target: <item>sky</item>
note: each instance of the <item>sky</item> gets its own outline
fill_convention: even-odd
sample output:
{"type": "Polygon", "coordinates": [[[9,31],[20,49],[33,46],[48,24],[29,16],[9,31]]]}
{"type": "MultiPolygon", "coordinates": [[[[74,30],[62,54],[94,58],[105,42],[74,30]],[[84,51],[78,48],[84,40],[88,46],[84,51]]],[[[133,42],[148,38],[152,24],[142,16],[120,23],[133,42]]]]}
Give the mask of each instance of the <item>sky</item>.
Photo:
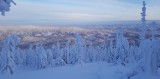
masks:
{"type": "MultiPolygon", "coordinates": [[[[14,0],[17,4],[16,6],[12,5],[11,9],[12,10],[8,12],[7,11],[6,16],[0,16],[0,22],[1,24],[6,23],[37,23],[56,24],[60,24],[85,23],[91,23],[113,21],[140,20],[140,14],[142,6],[142,1],[144,0],[14,0]]],[[[147,4],[147,20],[160,20],[160,0],[145,0],[147,4]]]]}

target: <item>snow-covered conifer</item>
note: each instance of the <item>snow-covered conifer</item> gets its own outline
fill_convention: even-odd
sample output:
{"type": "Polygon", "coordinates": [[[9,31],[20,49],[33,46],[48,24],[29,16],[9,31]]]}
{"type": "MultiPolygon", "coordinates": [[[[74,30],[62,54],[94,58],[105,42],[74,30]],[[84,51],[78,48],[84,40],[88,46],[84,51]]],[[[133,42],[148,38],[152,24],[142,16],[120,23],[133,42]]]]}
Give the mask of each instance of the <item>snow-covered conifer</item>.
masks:
{"type": "Polygon", "coordinates": [[[55,66],[62,66],[66,64],[64,60],[63,59],[63,53],[60,47],[60,44],[58,42],[56,45],[56,50],[55,48],[56,55],[55,53],[56,57],[54,60],[54,62],[55,66]]]}
{"type": "Polygon", "coordinates": [[[1,56],[3,61],[2,62],[1,66],[2,68],[1,69],[2,73],[8,73],[13,74],[14,72],[15,63],[14,60],[15,60],[14,53],[16,49],[16,45],[19,43],[20,39],[18,36],[14,35],[9,35],[5,40],[3,45],[1,55],[3,56],[1,56]]]}
{"type": "Polygon", "coordinates": [[[52,61],[54,61],[53,57],[53,53],[52,49],[47,49],[46,52],[47,56],[47,60],[48,64],[47,62],[48,66],[54,67],[52,66],[54,66],[54,62],[52,61]]]}
{"type": "Polygon", "coordinates": [[[40,44],[41,45],[37,45],[35,49],[35,51],[37,55],[37,69],[40,69],[48,67],[47,66],[47,55],[45,50],[43,46],[40,44]]]}
{"type": "Polygon", "coordinates": [[[22,53],[24,53],[20,51],[23,51],[19,48],[17,48],[14,53],[15,60],[14,60],[16,65],[24,64],[23,63],[23,58],[22,53]]]}
{"type": "Polygon", "coordinates": [[[37,68],[37,55],[35,50],[31,44],[29,47],[29,48],[26,53],[26,59],[25,57],[26,60],[25,65],[26,65],[33,68],[37,68]]]}
{"type": "Polygon", "coordinates": [[[114,62],[115,50],[114,52],[113,40],[111,40],[108,47],[106,47],[107,49],[106,48],[107,56],[106,54],[107,62],[112,63],[110,62],[114,62]]]}
{"type": "Polygon", "coordinates": [[[70,41],[69,39],[66,43],[66,45],[64,49],[63,50],[63,58],[66,63],[67,64],[71,64],[71,60],[72,56],[71,58],[70,45],[70,41]]]}
{"type": "Polygon", "coordinates": [[[85,47],[86,49],[86,47],[82,38],[80,34],[78,33],[76,33],[75,36],[75,46],[74,47],[78,56],[78,60],[77,63],[83,63],[84,61],[84,55],[86,51],[85,47]]]}
{"type": "Polygon", "coordinates": [[[115,58],[118,65],[118,63],[124,65],[125,65],[127,61],[128,60],[126,60],[129,48],[129,43],[127,39],[123,36],[123,29],[122,28],[118,28],[116,40],[116,51],[115,58]]]}
{"type": "Polygon", "coordinates": [[[90,62],[94,62],[95,60],[95,55],[96,51],[94,47],[93,47],[91,43],[87,48],[86,50],[85,57],[85,62],[88,62],[86,63],[90,62]]]}

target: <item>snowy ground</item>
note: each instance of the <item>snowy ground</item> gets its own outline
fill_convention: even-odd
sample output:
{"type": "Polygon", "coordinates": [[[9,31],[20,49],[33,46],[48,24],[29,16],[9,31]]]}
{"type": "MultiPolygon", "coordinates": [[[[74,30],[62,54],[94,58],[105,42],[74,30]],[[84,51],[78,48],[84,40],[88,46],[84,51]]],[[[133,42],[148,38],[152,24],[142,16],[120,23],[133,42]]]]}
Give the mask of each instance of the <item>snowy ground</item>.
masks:
{"type": "MultiPolygon", "coordinates": [[[[123,74],[125,74],[125,72],[127,72],[130,68],[125,67],[121,66],[114,66],[114,65],[102,62],[97,63],[81,64],[73,65],[75,66],[71,65],[60,67],[54,68],[50,68],[42,70],[34,70],[36,71],[30,70],[26,70],[28,71],[21,70],[17,71],[14,75],[0,75],[0,79],[54,79],[52,78],[57,79],[121,79],[123,74]]],[[[138,75],[132,78],[133,79],[160,79],[160,75],[151,75],[145,74],[142,74],[138,75]]]]}

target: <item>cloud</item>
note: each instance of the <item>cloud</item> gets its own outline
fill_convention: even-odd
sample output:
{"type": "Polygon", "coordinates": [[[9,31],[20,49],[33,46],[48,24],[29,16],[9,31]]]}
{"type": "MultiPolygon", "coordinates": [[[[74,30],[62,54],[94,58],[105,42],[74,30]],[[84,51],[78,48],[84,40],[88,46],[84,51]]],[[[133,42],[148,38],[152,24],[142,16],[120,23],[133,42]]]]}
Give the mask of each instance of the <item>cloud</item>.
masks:
{"type": "MultiPolygon", "coordinates": [[[[10,12],[5,15],[7,16],[4,17],[0,16],[0,23],[8,21],[9,22],[40,22],[61,23],[65,22],[64,23],[70,22],[68,23],[75,22],[86,22],[105,21],[109,21],[128,20],[139,20],[140,18],[141,7],[141,3],[137,2],[132,3],[132,2],[133,1],[129,2],[125,0],[17,0],[17,6],[14,6],[12,7],[10,12]]],[[[159,0],[154,0],[157,2],[156,3],[152,0],[145,0],[148,1],[147,5],[148,17],[146,18],[151,19],[160,19],[160,14],[159,16],[160,10],[158,9],[160,6],[160,5],[157,5],[158,1],[159,0]]],[[[137,1],[139,0],[134,0],[137,1]]]]}

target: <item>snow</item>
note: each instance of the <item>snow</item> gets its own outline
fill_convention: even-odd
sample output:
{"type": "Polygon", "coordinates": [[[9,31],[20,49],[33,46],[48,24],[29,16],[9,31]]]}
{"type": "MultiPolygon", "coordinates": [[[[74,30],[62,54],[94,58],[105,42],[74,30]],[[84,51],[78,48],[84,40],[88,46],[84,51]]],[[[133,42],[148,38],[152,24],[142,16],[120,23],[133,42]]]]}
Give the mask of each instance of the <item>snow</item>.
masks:
{"type": "Polygon", "coordinates": [[[143,74],[139,74],[135,76],[132,78],[130,79],[160,79],[160,75],[154,74],[142,73],[143,74]]]}
{"type": "Polygon", "coordinates": [[[54,79],[52,78],[57,79],[119,79],[119,78],[122,74],[122,69],[126,71],[127,69],[126,67],[125,70],[123,66],[114,66],[111,64],[110,64],[103,62],[99,62],[97,63],[80,64],[79,64],[72,66],[74,65],[63,66],[65,67],[50,68],[42,70],[32,71],[25,72],[21,71],[12,75],[10,75],[0,76],[0,79],[54,79]]]}
{"type": "MultiPolygon", "coordinates": [[[[104,62],[98,62],[96,63],[79,64],[75,65],[68,65],[61,67],[51,68],[40,70],[29,70],[24,72],[24,70],[20,69],[16,69],[19,70],[15,72],[18,72],[12,75],[0,75],[0,79],[54,79],[52,78],[57,79],[122,79],[123,74],[124,74],[132,68],[130,67],[125,67],[121,65],[115,65],[104,62]]],[[[157,74],[155,75],[143,73],[144,74],[141,74],[137,75],[130,79],[159,79],[160,77],[160,73],[159,75],[157,74]]]]}

